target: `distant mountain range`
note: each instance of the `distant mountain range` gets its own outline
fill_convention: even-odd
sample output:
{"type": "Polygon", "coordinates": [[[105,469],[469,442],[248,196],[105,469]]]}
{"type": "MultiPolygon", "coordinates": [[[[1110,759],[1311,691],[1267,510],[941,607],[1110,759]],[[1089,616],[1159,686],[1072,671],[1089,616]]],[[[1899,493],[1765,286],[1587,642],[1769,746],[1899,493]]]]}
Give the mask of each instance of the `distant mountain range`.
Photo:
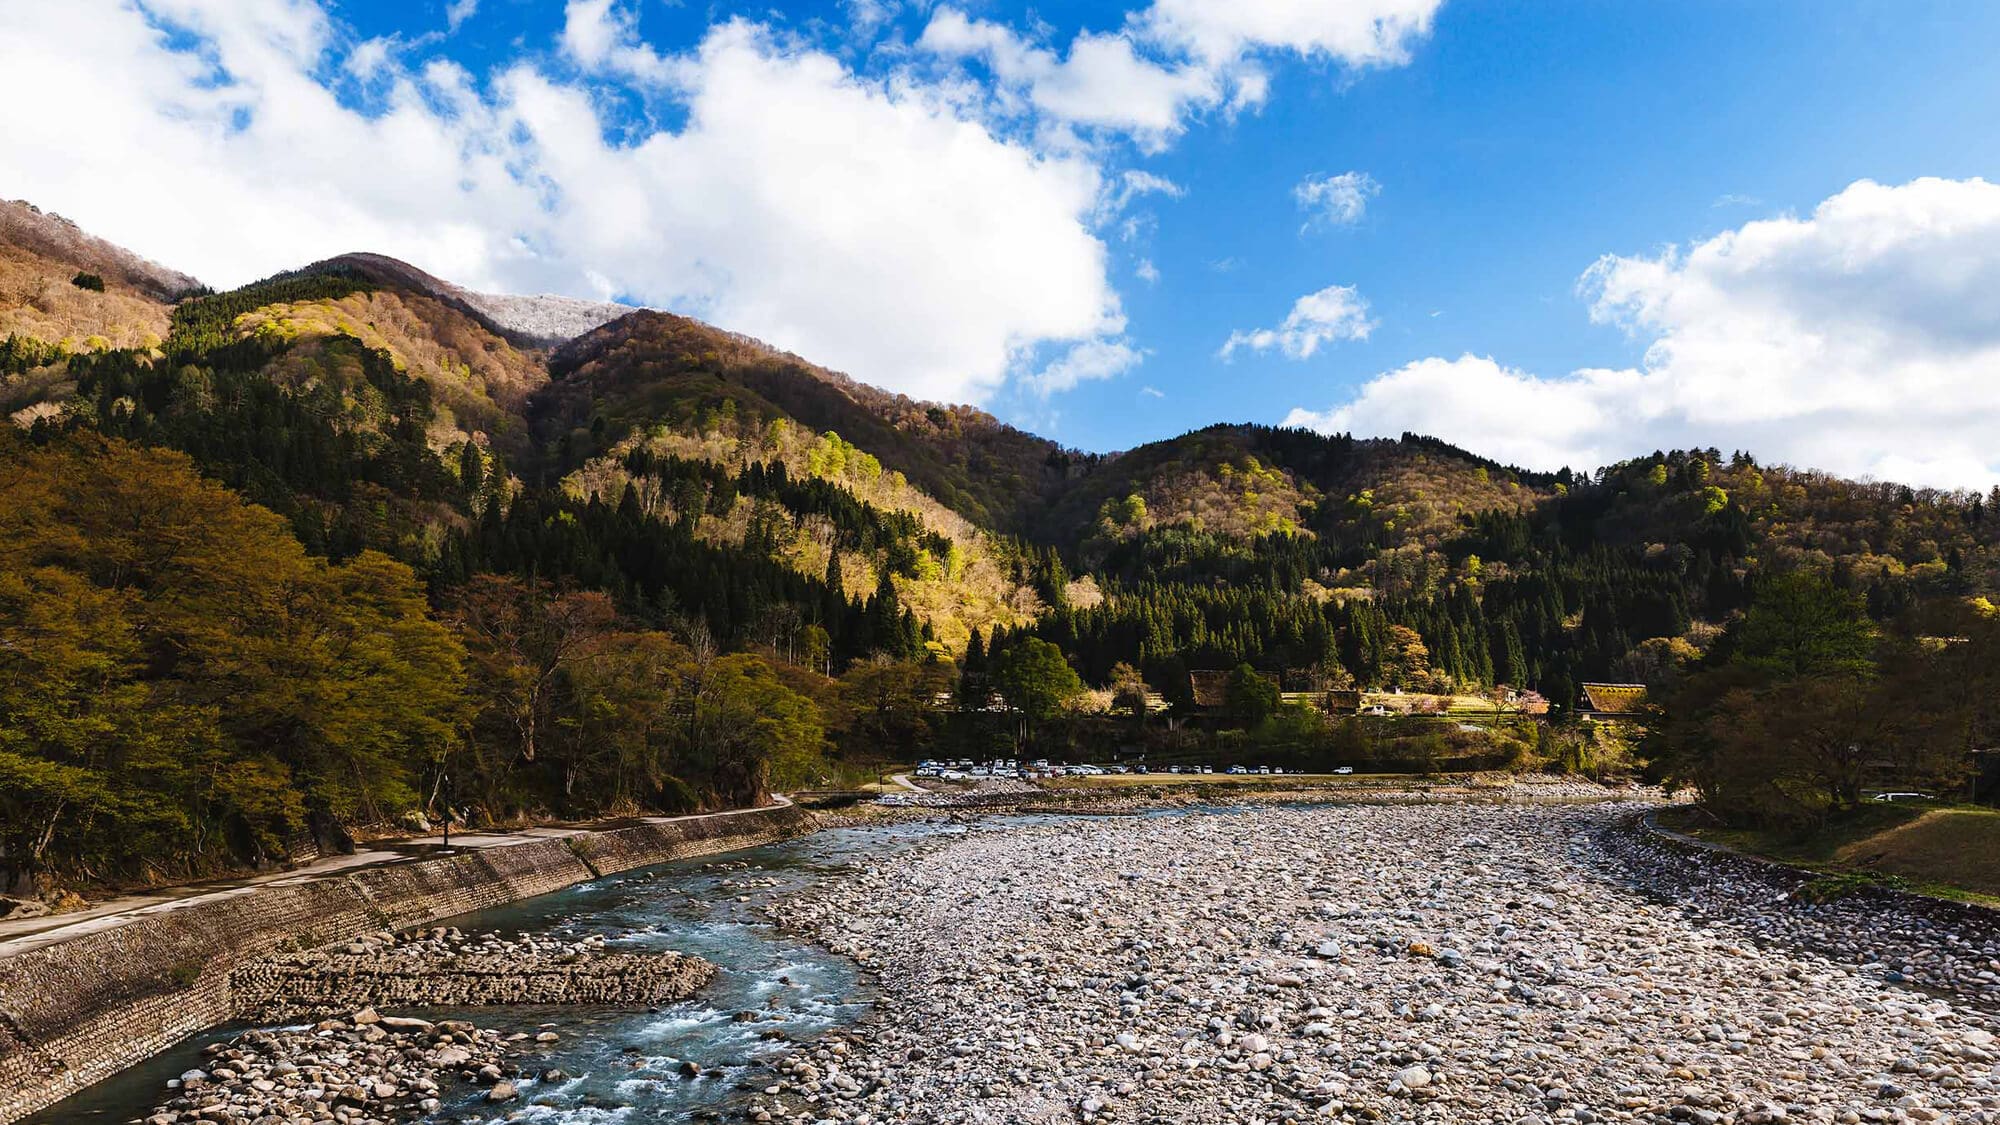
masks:
{"type": "MultiPolygon", "coordinates": [[[[1008,425],[977,408],[918,402],[692,318],[612,303],[475,293],[385,255],[348,253],[224,294],[81,231],[68,221],[20,202],[0,204],[0,339],[12,337],[0,376],[0,410],[21,427],[63,423],[188,450],[206,470],[294,519],[309,547],[358,542],[393,550],[420,567],[445,567],[438,544],[496,517],[486,501],[451,495],[438,475],[506,479],[512,496],[553,495],[678,522],[700,541],[856,594],[889,581],[945,651],[961,649],[972,631],[1040,629],[1067,640],[1087,673],[1117,659],[1156,661],[1176,647],[1197,663],[1248,660],[1300,677],[1327,658],[1277,622],[1228,636],[1193,606],[1224,588],[1311,606],[1370,604],[1423,632],[1433,651],[1460,649],[1452,674],[1538,682],[1633,670],[1648,639],[1702,640],[1728,618],[1760,568],[1820,562],[1884,605],[1935,590],[1984,590],[1993,585],[1983,498],[1849,482],[1702,449],[1641,457],[1588,479],[1518,470],[1431,438],[1362,439],[1243,424],[1218,425],[1116,454],[1082,453],[1008,425]],[[374,483],[331,487],[191,426],[189,412],[218,408],[159,373],[168,364],[248,379],[293,403],[327,393],[330,433],[365,458],[401,457],[404,470],[315,469],[374,483]],[[1666,610],[1588,618],[1588,586],[1660,584],[1666,610]],[[1496,626],[1496,590],[1526,605],[1536,581],[1559,590],[1533,611],[1533,655],[1508,654],[1525,640],[1496,626]],[[1170,587],[1191,599],[1174,610],[1141,601],[1170,587]],[[97,357],[116,353],[133,371],[108,380],[97,357]]],[[[694,598],[718,629],[743,638],[767,609],[694,598]]]]}

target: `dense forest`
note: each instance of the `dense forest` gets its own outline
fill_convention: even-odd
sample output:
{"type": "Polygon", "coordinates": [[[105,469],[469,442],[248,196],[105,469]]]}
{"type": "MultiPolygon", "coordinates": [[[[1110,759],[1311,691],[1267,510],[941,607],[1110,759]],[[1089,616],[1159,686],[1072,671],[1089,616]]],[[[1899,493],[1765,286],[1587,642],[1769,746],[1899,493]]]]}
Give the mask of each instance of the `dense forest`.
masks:
{"type": "MultiPolygon", "coordinates": [[[[453,816],[483,822],[733,805],[927,753],[1256,752],[1289,761],[1514,759],[1589,765],[1589,738],[1568,721],[1584,682],[1644,682],[1673,707],[1642,748],[1660,770],[1756,817],[1800,816],[1855,795],[1860,763],[1812,776],[1736,771],[1752,754],[1715,756],[1721,733],[1806,704],[1861,714],[1987,652],[2000,497],[1851,482],[1710,449],[1656,453],[1592,472],[1527,473],[1419,435],[1373,440],[1254,426],[1219,426],[1110,457],[1068,451],[965,408],[913,403],[682,317],[635,312],[547,353],[456,297],[362,259],[335,261],[226,293],[172,293],[55,258],[41,265],[70,323],[133,316],[166,332],[80,340],[15,330],[0,345],[0,653],[0,855],[8,880],[154,881],[281,860],[300,845],[453,816]],[[1504,732],[1440,728],[1390,747],[1366,724],[1334,721],[1282,696],[1342,688],[1450,699],[1531,692],[1551,704],[1545,720],[1504,732]],[[1784,665],[1770,639],[1817,630],[1837,657],[1784,665]],[[1226,706],[1198,701],[1190,684],[1202,672],[1230,677],[1226,706]],[[1839,606],[1836,624],[1798,620],[1819,602],[1839,606]]],[[[1987,714],[1957,710],[1957,724],[1837,737],[1944,780],[1986,736],[1987,714]]]]}

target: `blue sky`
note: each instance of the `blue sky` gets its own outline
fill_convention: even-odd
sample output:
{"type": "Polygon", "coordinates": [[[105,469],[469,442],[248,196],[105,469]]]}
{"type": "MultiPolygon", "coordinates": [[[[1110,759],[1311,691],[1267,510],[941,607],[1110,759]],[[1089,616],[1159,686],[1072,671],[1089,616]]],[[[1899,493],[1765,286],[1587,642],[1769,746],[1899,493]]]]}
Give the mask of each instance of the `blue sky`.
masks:
{"type": "Polygon", "coordinates": [[[177,147],[200,172],[143,207],[121,197],[87,158],[50,172],[29,138],[0,162],[0,193],[25,196],[222,284],[340,249],[380,249],[475,286],[620,297],[705,316],[914,395],[978,401],[1006,419],[1086,449],[1119,449],[1217,421],[1285,422],[1370,433],[1419,428],[1510,460],[1586,466],[1672,444],[1714,444],[1849,472],[1980,487],[2000,478],[2000,454],[1984,440],[2000,409],[2000,326],[1988,308],[2000,270],[2000,67],[2000,6],[1981,3],[1574,3],[1242,0],[1228,17],[1188,0],[1038,7],[1016,4],[672,5],[653,0],[272,3],[250,16],[226,0],[78,0],[75,28],[133,54],[134,80],[75,111],[85,136],[129,120],[220,121],[177,147]],[[1357,212],[1332,218],[1300,206],[1300,183],[1344,174],[1366,186],[1357,212]],[[1336,314],[1305,347],[1282,332],[1293,303],[1318,293],[1336,314]],[[276,155],[301,166],[285,186],[258,180],[276,155]],[[1092,44],[1131,56],[1124,69],[1085,58],[1092,44]],[[1162,191],[1120,191],[1139,172],[1162,191]],[[1949,411],[1913,401],[1965,395],[1949,411]]]}

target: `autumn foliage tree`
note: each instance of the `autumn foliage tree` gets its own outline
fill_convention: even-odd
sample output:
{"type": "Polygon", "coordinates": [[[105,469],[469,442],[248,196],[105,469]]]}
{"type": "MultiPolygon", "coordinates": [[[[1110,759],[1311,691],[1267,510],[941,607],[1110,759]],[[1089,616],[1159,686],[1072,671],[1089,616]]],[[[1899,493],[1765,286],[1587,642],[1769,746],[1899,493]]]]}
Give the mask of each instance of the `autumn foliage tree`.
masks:
{"type": "Polygon", "coordinates": [[[413,806],[423,769],[458,746],[465,715],[463,651],[451,632],[429,618],[421,589],[407,566],[368,551],[339,566],[307,555],[279,517],[198,476],[184,456],[83,437],[42,446],[0,434],[0,846],[12,882],[54,864],[99,877],[203,871],[283,855],[287,839],[320,818],[376,820],[413,806]]]}

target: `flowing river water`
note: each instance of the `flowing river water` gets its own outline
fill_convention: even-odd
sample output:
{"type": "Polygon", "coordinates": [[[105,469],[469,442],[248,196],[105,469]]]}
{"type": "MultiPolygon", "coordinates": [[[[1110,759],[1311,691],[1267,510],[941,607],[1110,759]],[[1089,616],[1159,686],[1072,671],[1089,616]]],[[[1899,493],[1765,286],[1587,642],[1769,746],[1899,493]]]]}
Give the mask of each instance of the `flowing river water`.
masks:
{"type": "MultiPolygon", "coordinates": [[[[933,836],[967,831],[963,824],[915,823],[892,826],[831,829],[788,842],[608,876],[533,899],[447,920],[467,933],[543,934],[572,939],[603,933],[611,950],[674,950],[701,956],[720,966],[715,980],[693,999],[650,1011],[588,1007],[498,1007],[410,1012],[428,1017],[457,1016],[503,1032],[555,1030],[562,1038],[553,1045],[517,1044],[521,1100],[502,1106],[486,1106],[474,1090],[459,1088],[437,1119],[452,1122],[528,1122],[555,1125],[686,1121],[744,1095],[739,1082],[790,1044],[854,1022],[870,1000],[853,964],[781,931],[765,919],[764,904],[850,868],[866,866],[933,836]],[[538,1076],[553,1068],[575,1077],[547,1083],[538,1076]],[[683,1077],[683,1061],[700,1066],[701,1077],[683,1077]],[[776,1017],[739,1022],[743,1011],[776,1017]]],[[[202,1048],[244,1030],[240,1024],[215,1030],[177,1045],[26,1120],[25,1125],[128,1122],[143,1118],[167,1097],[165,1082],[202,1061],[202,1048]]]]}

